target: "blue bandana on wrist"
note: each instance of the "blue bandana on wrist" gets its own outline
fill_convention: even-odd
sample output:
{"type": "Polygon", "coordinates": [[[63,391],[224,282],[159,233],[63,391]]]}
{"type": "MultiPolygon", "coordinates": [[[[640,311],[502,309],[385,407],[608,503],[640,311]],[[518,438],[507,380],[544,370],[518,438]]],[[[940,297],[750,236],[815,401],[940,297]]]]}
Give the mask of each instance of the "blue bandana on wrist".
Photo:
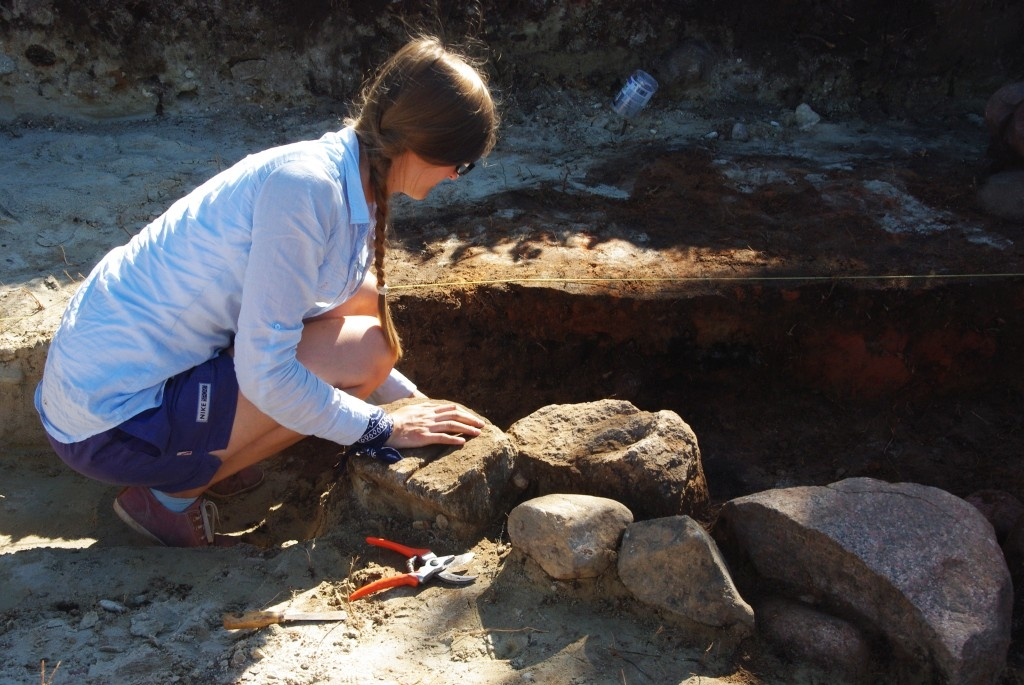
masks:
{"type": "Polygon", "coordinates": [[[392,464],[402,459],[402,456],[398,450],[392,447],[384,446],[392,433],[394,426],[394,421],[386,412],[378,408],[372,413],[367,427],[362,436],[350,447],[348,454],[363,454],[388,464],[392,464]]]}

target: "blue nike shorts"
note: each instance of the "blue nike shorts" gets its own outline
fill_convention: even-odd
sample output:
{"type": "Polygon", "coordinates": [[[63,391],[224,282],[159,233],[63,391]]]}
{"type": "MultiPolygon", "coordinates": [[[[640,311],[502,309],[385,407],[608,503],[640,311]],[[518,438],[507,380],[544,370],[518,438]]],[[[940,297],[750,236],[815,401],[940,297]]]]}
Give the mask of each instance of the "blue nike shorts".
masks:
{"type": "Polygon", "coordinates": [[[237,405],[238,387],[232,356],[223,353],[211,360],[169,379],[165,386],[161,405],[143,412],[116,427],[76,443],[64,444],[50,438],[50,442],[61,459],[77,472],[96,480],[117,485],[147,486],[170,493],[188,490],[208,484],[221,464],[221,459],[209,453],[225,448],[229,441],[237,405]]]}

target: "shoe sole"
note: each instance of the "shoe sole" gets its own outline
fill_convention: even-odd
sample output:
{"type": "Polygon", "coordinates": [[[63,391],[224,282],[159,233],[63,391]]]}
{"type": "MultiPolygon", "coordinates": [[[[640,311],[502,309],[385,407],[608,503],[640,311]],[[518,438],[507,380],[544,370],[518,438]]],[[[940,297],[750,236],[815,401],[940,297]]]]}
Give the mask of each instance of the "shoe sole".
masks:
{"type": "Polygon", "coordinates": [[[156,536],[145,528],[131,517],[121,506],[119,501],[115,499],[113,506],[114,511],[121,520],[136,532],[161,545],[166,547],[166,544],[156,536]]]}

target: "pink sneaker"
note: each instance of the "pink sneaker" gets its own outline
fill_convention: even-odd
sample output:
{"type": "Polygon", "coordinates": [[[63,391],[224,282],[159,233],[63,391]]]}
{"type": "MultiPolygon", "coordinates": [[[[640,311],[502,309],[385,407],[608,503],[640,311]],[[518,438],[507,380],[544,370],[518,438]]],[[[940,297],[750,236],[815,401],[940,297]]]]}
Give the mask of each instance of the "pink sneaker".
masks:
{"type": "Polygon", "coordinates": [[[220,499],[225,499],[254,489],[263,483],[265,475],[264,470],[256,464],[245,468],[238,472],[210,486],[206,491],[207,495],[220,499]]]}
{"type": "Polygon", "coordinates": [[[135,531],[163,545],[174,547],[230,546],[234,541],[224,536],[216,535],[215,528],[219,521],[216,505],[201,496],[182,513],[173,512],[158,502],[148,487],[133,486],[125,489],[115,499],[113,507],[117,515],[135,531]]]}

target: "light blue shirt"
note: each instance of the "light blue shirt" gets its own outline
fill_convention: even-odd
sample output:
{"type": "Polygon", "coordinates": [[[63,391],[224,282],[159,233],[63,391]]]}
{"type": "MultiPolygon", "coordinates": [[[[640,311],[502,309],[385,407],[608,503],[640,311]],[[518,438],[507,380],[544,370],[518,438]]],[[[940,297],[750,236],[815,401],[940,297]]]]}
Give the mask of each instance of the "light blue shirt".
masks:
{"type": "MultiPolygon", "coordinates": [[[[232,346],[240,391],[260,410],[291,430],[349,445],[362,435],[374,407],[320,380],[295,359],[304,319],[330,310],[354,295],[371,265],[373,220],[360,181],[358,140],[348,127],[315,140],[286,145],[249,156],[187,194],[129,242],[105,255],[71,300],[49,350],[43,378],[34,398],[46,431],[63,443],[76,442],[108,429],[161,402],[165,381],[232,346]]],[[[393,394],[403,378],[389,379],[393,394]]]]}

